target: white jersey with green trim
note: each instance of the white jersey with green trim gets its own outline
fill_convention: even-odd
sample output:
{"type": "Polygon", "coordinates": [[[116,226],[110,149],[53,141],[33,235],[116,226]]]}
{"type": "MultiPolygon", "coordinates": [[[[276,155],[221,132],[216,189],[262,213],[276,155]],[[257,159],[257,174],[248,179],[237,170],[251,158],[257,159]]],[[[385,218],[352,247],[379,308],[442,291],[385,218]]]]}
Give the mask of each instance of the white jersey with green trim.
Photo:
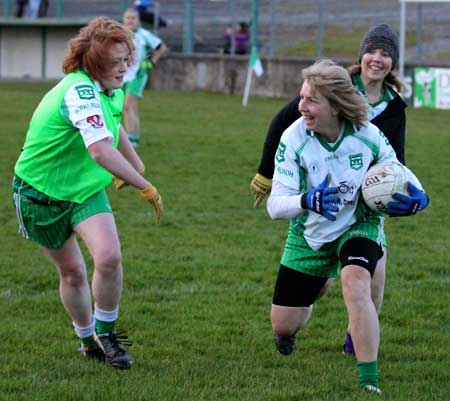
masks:
{"type": "Polygon", "coordinates": [[[155,49],[162,44],[162,40],[149,31],[140,27],[134,32],[135,36],[134,40],[135,50],[135,63],[129,67],[126,74],[124,78],[124,82],[129,82],[135,79],[140,67],[141,63],[146,60],[148,56],[148,52],[155,49]]]}
{"type": "Polygon", "coordinates": [[[382,132],[374,125],[370,123],[357,131],[350,123],[345,123],[339,138],[333,143],[328,143],[320,136],[306,129],[302,116],[283,133],[275,158],[274,185],[271,196],[277,196],[276,192],[277,184],[290,189],[291,194],[298,194],[306,192],[320,185],[328,174],[332,177],[328,185],[337,187],[339,200],[338,205],[339,210],[336,214],[336,221],[331,221],[316,213],[308,210],[298,217],[290,221],[296,225],[295,229],[302,234],[312,249],[319,249],[322,245],[333,241],[342,235],[357,220],[356,211],[359,199],[364,175],[372,164],[385,161],[396,160],[395,152],[382,132]]]}
{"type": "Polygon", "coordinates": [[[368,99],[364,85],[361,79],[361,74],[357,74],[352,77],[352,81],[354,85],[356,85],[358,92],[362,97],[366,99],[368,106],[368,120],[371,121],[376,117],[382,113],[387,107],[390,101],[394,99],[398,95],[394,88],[390,85],[384,82],[382,88],[382,96],[378,101],[374,103],[370,103],[368,99]]]}

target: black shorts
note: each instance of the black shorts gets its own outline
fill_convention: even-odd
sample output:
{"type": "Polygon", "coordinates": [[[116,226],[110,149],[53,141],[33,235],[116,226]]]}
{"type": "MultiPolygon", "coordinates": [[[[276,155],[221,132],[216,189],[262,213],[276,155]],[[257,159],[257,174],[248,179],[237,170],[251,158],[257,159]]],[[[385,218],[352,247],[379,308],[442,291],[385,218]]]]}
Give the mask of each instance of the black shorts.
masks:
{"type": "MultiPolygon", "coordinates": [[[[274,290],[273,301],[274,305],[293,307],[308,307],[314,303],[317,299],[328,278],[310,275],[290,268],[280,264],[280,266],[274,290]]],[[[382,256],[383,252],[381,246],[375,242],[365,238],[352,238],[345,243],[342,247],[339,256],[342,270],[346,265],[355,265],[360,266],[369,271],[372,277],[378,261],[382,256]]]]}

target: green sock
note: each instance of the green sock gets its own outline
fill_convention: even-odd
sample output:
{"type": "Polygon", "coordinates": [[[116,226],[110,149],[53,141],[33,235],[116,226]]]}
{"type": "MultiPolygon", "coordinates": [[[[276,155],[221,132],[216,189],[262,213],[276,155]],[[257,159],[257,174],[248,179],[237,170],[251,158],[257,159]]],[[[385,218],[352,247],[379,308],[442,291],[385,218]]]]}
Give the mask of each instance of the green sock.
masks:
{"type": "Polygon", "coordinates": [[[95,341],[93,336],[89,336],[87,337],[81,338],[81,343],[83,347],[87,347],[91,349],[94,348],[98,347],[97,343],[95,341]]]}
{"type": "Polygon", "coordinates": [[[359,384],[360,387],[364,387],[367,385],[371,385],[379,388],[379,377],[378,364],[377,360],[370,362],[357,362],[356,366],[357,366],[358,370],[359,384]]]}
{"type": "Polygon", "coordinates": [[[115,321],[107,322],[96,319],[95,328],[97,334],[99,335],[106,334],[112,332],[115,326],[115,321]]]}
{"type": "Polygon", "coordinates": [[[135,143],[139,143],[140,137],[140,135],[135,133],[129,132],[128,131],[127,135],[130,142],[135,143]]]}

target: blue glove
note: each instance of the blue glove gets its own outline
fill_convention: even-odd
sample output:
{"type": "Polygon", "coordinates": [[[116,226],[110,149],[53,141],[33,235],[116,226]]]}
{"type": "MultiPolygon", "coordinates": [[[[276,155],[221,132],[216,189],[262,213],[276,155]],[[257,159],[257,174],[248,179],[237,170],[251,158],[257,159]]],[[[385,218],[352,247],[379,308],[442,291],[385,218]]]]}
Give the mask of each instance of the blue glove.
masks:
{"type": "Polygon", "coordinates": [[[329,212],[338,212],[339,210],[337,206],[333,204],[339,202],[339,197],[333,194],[339,193],[337,187],[327,187],[328,183],[329,175],[328,175],[321,184],[315,188],[311,189],[309,192],[302,194],[301,199],[301,207],[304,209],[308,209],[313,211],[323,216],[329,220],[335,221],[337,217],[329,212]]]}
{"type": "Polygon", "coordinates": [[[429,197],[425,193],[415,186],[411,182],[407,182],[407,187],[410,197],[399,193],[395,193],[391,196],[399,202],[388,202],[387,214],[391,217],[407,216],[412,215],[419,211],[425,209],[429,203],[429,197]]]}

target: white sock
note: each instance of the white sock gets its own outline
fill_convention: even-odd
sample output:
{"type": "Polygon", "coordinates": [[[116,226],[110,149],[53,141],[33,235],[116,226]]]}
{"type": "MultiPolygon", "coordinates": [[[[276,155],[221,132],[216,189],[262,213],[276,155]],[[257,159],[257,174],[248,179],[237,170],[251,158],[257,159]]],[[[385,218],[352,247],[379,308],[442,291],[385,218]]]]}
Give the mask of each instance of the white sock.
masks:
{"type": "Polygon", "coordinates": [[[91,322],[88,326],[84,327],[80,327],[74,322],[72,322],[74,328],[76,333],[79,338],[86,338],[94,335],[95,322],[93,316],[91,322]]]}
{"type": "Polygon", "coordinates": [[[94,311],[94,316],[96,320],[99,320],[105,322],[112,322],[117,320],[118,316],[119,306],[115,309],[111,311],[106,311],[101,309],[96,305],[95,304],[94,311]]]}

